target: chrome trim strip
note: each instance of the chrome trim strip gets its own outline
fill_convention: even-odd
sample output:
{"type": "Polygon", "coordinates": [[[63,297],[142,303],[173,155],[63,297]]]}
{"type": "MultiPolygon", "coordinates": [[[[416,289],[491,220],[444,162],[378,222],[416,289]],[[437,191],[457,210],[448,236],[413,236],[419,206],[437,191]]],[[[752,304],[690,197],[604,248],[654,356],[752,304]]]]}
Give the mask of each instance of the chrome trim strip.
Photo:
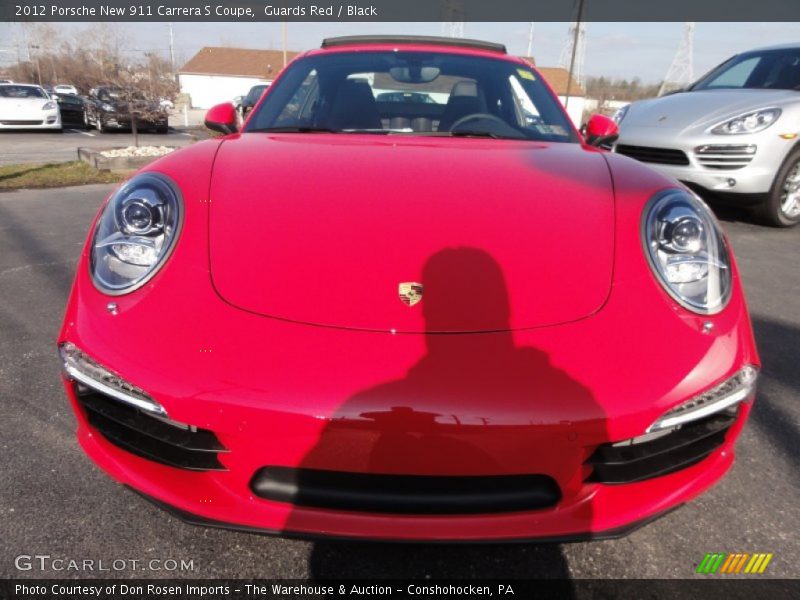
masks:
{"type": "Polygon", "coordinates": [[[113,397],[118,400],[159,416],[167,416],[165,409],[159,404],[152,402],[126,394],[99,381],[95,380],[71,365],[64,363],[63,367],[65,371],[69,376],[83,384],[100,392],[113,397]]]}

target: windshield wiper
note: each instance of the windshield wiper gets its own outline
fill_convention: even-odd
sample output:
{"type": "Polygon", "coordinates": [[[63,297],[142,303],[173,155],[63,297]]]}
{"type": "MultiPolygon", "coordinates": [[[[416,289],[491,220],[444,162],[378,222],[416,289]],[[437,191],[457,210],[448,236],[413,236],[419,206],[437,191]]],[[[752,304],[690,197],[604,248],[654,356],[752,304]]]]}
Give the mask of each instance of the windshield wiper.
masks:
{"type": "Polygon", "coordinates": [[[458,130],[448,132],[444,135],[448,135],[452,137],[480,137],[496,139],[517,140],[524,140],[529,139],[523,135],[515,136],[498,134],[493,132],[477,130],[458,130]]]}

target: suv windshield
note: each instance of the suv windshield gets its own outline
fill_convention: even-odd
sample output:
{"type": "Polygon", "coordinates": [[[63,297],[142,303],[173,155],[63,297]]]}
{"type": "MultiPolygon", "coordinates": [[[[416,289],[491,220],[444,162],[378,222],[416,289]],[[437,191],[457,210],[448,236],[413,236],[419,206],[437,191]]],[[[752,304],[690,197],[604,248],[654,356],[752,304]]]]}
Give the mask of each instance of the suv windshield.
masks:
{"type": "Polygon", "coordinates": [[[717,67],[691,87],[691,90],[726,89],[769,89],[800,90],[800,48],[788,48],[790,49],[769,50],[745,53],[734,57],[717,67]]]}
{"type": "Polygon", "coordinates": [[[247,95],[246,95],[243,103],[247,105],[252,106],[259,100],[261,96],[268,86],[266,85],[257,85],[252,87],[251,87],[247,95]]]}
{"type": "Polygon", "coordinates": [[[248,122],[245,131],[377,133],[484,137],[565,142],[578,142],[577,137],[561,105],[534,71],[519,63],[482,57],[433,52],[414,52],[374,51],[370,52],[344,52],[314,55],[295,61],[273,85],[273,89],[248,122]]]}

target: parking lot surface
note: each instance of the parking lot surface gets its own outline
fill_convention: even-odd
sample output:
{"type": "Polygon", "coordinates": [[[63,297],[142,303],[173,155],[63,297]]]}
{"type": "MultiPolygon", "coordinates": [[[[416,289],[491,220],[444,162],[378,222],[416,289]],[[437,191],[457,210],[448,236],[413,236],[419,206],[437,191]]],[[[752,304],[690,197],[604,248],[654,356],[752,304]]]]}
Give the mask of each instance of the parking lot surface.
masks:
{"type": "MultiPolygon", "coordinates": [[[[78,160],[77,147],[86,147],[98,149],[113,147],[125,147],[134,145],[134,137],[131,133],[123,131],[100,134],[96,130],[66,129],[61,133],[30,131],[0,131],[0,166],[10,164],[60,162],[78,160]]],[[[172,129],[166,134],[143,133],[139,135],[139,145],[165,145],[182,147],[193,143],[194,137],[188,133],[172,129]]]]}
{"type": "Polygon", "coordinates": [[[0,577],[85,577],[90,576],[291,578],[296,577],[470,577],[519,578],[537,577],[614,578],[690,577],[707,552],[774,552],[768,572],[773,578],[800,576],[800,543],[796,534],[800,516],[800,323],[800,277],[796,260],[800,253],[800,230],[776,230],[753,225],[734,212],[725,213],[723,224],[732,240],[743,276],[764,366],[757,405],[737,447],[737,463],[723,481],[706,495],[623,539],[559,545],[510,544],[441,546],[299,541],[190,526],[180,522],[109,479],[90,463],[74,441],[74,420],[61,387],[54,344],[77,259],[91,219],[110,186],[88,187],[0,193],[0,445],[4,457],[0,476],[0,577]],[[193,570],[184,572],[125,570],[107,572],[16,570],[15,556],[39,554],[75,560],[192,560],[193,570]]]}

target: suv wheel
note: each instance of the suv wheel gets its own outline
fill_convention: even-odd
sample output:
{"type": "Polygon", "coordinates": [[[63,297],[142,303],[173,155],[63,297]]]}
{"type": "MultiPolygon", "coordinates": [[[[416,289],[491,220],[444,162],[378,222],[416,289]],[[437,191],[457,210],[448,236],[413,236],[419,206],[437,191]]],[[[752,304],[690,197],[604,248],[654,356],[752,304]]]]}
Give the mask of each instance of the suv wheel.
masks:
{"type": "Polygon", "coordinates": [[[779,170],[773,183],[772,188],[761,205],[757,209],[759,215],[764,222],[775,227],[790,227],[800,223],[800,148],[796,148],[789,155],[779,170]]]}

